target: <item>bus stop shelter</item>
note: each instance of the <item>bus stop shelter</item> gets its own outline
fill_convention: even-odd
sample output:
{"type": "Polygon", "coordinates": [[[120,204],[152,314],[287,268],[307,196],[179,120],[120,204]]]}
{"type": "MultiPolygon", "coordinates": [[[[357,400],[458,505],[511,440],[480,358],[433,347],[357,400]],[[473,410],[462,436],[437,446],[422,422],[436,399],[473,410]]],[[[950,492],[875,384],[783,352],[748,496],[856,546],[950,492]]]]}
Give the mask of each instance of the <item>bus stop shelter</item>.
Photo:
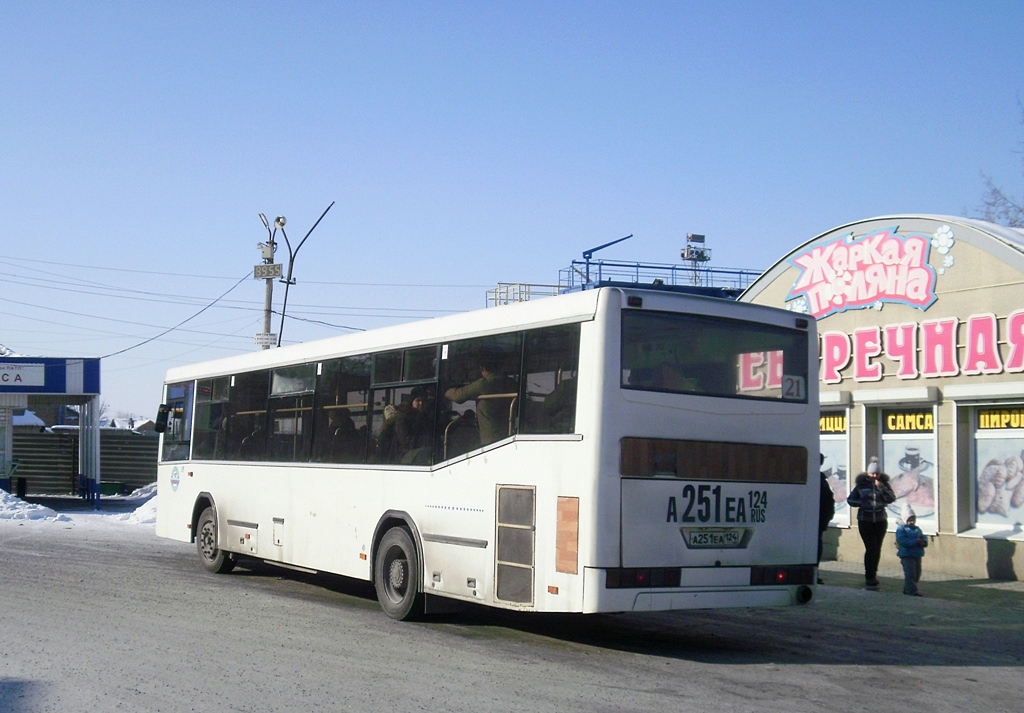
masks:
{"type": "Polygon", "coordinates": [[[99,420],[100,416],[100,360],[96,358],[55,358],[2,356],[0,360],[0,487],[11,493],[17,465],[11,458],[13,439],[12,416],[14,410],[52,404],[79,406],[79,468],[90,495],[98,495],[100,480],[99,420]]]}

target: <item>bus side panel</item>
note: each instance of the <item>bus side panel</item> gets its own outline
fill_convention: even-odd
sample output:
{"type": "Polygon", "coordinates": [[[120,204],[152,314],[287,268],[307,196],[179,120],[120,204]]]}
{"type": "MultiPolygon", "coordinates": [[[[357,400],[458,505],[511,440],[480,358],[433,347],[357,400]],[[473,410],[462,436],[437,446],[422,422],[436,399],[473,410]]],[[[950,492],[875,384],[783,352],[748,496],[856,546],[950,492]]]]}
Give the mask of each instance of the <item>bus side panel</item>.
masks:
{"type": "Polygon", "coordinates": [[[192,539],[191,522],[194,503],[200,492],[192,473],[191,464],[187,462],[163,463],[158,465],[156,535],[188,543],[192,539]]]}

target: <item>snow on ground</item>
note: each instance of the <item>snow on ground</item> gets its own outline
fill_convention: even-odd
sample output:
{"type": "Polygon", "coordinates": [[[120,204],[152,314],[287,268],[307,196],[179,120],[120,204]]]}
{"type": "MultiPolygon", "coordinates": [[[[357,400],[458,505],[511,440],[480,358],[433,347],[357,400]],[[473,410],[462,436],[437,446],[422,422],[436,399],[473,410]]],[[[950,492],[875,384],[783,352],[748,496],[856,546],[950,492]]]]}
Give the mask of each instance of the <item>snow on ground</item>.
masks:
{"type": "Polygon", "coordinates": [[[70,517],[60,514],[49,508],[28,503],[0,489],[0,520],[29,520],[63,522],[70,522],[70,517]]]}
{"type": "Polygon", "coordinates": [[[124,496],[102,498],[101,503],[113,501],[138,506],[126,512],[120,507],[121,512],[104,510],[58,513],[50,508],[26,502],[0,489],[0,523],[17,521],[20,525],[28,521],[40,523],[63,523],[78,527],[102,526],[111,523],[122,523],[155,527],[157,499],[157,484],[153,483],[124,496]]]}

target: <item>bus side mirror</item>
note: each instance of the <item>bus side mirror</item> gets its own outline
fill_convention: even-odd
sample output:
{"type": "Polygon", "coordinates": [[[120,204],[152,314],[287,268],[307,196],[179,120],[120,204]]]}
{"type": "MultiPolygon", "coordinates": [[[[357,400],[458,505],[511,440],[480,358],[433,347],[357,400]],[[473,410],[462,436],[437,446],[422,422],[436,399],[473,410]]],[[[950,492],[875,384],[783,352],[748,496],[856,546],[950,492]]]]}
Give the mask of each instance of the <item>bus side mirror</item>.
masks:
{"type": "Polygon", "coordinates": [[[164,433],[167,429],[169,414],[169,409],[167,404],[161,404],[158,409],[157,416],[154,427],[154,431],[158,433],[164,433]]]}

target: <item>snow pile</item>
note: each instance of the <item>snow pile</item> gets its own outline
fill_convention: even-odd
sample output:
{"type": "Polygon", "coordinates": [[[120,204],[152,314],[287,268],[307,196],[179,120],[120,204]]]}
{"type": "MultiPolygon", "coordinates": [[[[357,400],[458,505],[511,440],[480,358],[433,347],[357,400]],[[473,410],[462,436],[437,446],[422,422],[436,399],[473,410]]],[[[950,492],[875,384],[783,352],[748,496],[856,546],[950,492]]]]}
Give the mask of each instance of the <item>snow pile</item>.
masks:
{"type": "Polygon", "coordinates": [[[156,483],[139,490],[145,490],[152,487],[153,494],[140,506],[130,513],[123,513],[113,517],[117,520],[134,524],[155,525],[156,520],[157,500],[155,496],[156,483]]]}
{"type": "Polygon", "coordinates": [[[153,498],[157,492],[157,483],[155,482],[143,487],[138,488],[128,495],[123,497],[127,500],[148,499],[153,498]]]}
{"type": "Polygon", "coordinates": [[[21,415],[16,414],[12,415],[12,426],[45,427],[45,422],[37,416],[34,411],[26,409],[21,415]]]}
{"type": "Polygon", "coordinates": [[[71,520],[67,515],[59,514],[50,508],[28,503],[0,489],[0,520],[27,520],[61,522],[67,522],[71,520]]]}
{"type": "Polygon", "coordinates": [[[101,498],[101,506],[99,510],[66,514],[58,513],[50,508],[26,502],[0,489],[0,522],[11,521],[58,522],[87,527],[120,522],[135,525],[155,526],[157,502],[157,484],[153,483],[134,491],[130,495],[116,498],[117,502],[123,502],[130,507],[137,501],[142,501],[132,512],[109,512],[102,509],[102,502],[114,500],[114,498],[101,498]]]}

